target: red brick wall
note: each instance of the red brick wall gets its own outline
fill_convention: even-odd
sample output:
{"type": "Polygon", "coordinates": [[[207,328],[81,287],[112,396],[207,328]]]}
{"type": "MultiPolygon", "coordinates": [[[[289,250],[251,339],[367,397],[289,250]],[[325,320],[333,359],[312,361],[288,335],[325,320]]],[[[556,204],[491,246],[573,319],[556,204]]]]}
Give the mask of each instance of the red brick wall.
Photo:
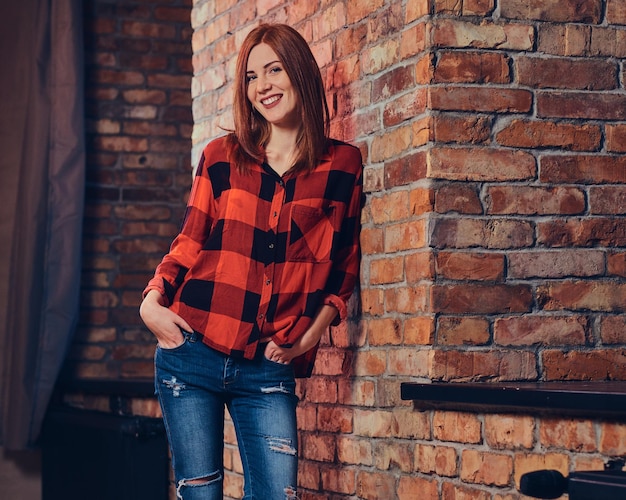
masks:
{"type": "MultiPolygon", "coordinates": [[[[401,381],[626,380],[626,47],[626,8],[621,0],[385,0],[363,1],[309,0],[229,0],[181,2],[110,2],[90,0],[88,11],[88,100],[90,153],[82,320],[70,367],[77,378],[150,376],[153,341],[140,325],[137,312],[140,291],[176,231],[190,179],[189,172],[205,143],[231,124],[232,78],[237,49],[246,33],[261,20],[289,22],[309,40],[324,75],[333,115],[332,134],[360,146],[365,158],[367,203],[362,222],[363,261],[360,288],[352,305],[352,319],[324,337],[314,377],[299,383],[300,498],[516,500],[520,474],[533,469],[600,469],[608,457],[626,454],[626,424],[612,421],[444,411],[417,412],[398,395],[401,381]]],[[[227,497],[239,498],[243,479],[232,424],[226,422],[227,497]]]]}
{"type": "MultiPolygon", "coordinates": [[[[324,342],[314,377],[300,383],[301,498],[499,498],[518,498],[514,487],[522,472],[547,466],[563,470],[601,466],[605,456],[626,453],[626,427],[609,422],[449,412],[416,412],[399,398],[399,383],[412,380],[473,381],[626,379],[625,325],[626,275],[626,99],[624,69],[626,54],[626,9],[616,0],[530,2],[519,0],[364,2],[317,1],[197,2],[192,13],[194,60],[194,159],[206,141],[220,134],[219,125],[228,126],[235,50],[249,29],[261,20],[289,22],[309,40],[324,74],[333,113],[333,135],[357,144],[365,154],[368,201],[363,220],[362,240],[364,255],[359,299],[352,321],[331,332],[324,342]]],[[[227,462],[236,474],[228,474],[228,492],[236,498],[242,482],[233,433],[229,429],[227,462]]]]}
{"type": "Polygon", "coordinates": [[[67,368],[76,378],[124,378],[151,377],[153,370],[154,339],[141,324],[138,314],[141,291],[179,227],[191,178],[190,156],[192,121],[190,87],[192,83],[190,5],[189,0],[122,1],[88,0],[84,3],[87,141],[88,151],[82,287],[80,323],[67,368]]]}

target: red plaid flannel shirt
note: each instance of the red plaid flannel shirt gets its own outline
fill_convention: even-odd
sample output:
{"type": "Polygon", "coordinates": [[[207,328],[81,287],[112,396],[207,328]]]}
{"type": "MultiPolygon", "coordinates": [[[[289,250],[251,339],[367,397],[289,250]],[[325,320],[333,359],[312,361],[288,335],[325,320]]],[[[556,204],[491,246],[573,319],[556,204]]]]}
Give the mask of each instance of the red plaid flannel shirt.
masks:
{"type": "MultiPolygon", "coordinates": [[[[156,288],[165,298],[169,307],[187,321],[207,345],[224,353],[250,359],[254,356],[260,339],[270,337],[280,346],[289,347],[306,331],[320,305],[329,304],[339,310],[335,323],[345,319],[347,312],[346,303],[356,284],[360,266],[359,233],[362,199],[362,160],[358,148],[333,140],[327,153],[312,173],[287,173],[281,178],[266,165],[252,164],[249,173],[241,173],[229,160],[226,138],[219,138],[205,146],[195,177],[181,230],[143,293],[156,288]]],[[[310,376],[317,349],[316,347],[292,361],[296,376],[310,376]]]]}

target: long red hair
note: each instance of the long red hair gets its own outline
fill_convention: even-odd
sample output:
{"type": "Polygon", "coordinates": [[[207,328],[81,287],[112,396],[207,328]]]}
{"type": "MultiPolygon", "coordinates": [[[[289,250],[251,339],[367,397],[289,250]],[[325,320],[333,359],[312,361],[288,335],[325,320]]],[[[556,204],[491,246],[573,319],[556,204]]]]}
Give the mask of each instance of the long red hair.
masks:
{"type": "Polygon", "coordinates": [[[329,125],[329,111],[320,70],[306,41],[294,28],[283,24],[261,24],[250,32],[245,39],[239,51],[236,68],[233,105],[235,160],[241,169],[250,160],[261,162],[265,160],[265,148],[269,140],[271,131],[270,124],[255,110],[247,97],[247,66],[250,53],[255,46],[261,43],[268,44],[277,55],[298,96],[302,127],[297,140],[297,148],[298,154],[293,169],[310,171],[315,167],[321,155],[325,153],[328,145],[329,125]]]}

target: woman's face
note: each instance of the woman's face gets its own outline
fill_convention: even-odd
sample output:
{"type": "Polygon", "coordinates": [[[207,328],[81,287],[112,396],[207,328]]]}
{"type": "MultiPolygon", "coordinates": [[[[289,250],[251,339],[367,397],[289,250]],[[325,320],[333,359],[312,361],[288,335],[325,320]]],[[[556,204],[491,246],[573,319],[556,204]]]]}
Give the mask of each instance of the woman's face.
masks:
{"type": "Polygon", "coordinates": [[[274,127],[297,129],[301,126],[298,110],[298,100],[296,92],[284,68],[277,55],[269,45],[262,43],[253,48],[250,53],[248,59],[246,76],[247,82],[247,96],[253,107],[274,127]]]}

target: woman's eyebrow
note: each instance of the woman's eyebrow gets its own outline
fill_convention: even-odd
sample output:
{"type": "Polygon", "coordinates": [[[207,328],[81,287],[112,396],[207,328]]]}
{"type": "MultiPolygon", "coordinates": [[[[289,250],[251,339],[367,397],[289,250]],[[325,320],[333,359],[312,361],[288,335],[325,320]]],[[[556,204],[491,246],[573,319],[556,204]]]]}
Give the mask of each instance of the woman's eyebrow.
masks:
{"type": "MultiPolygon", "coordinates": [[[[267,69],[270,66],[276,63],[279,63],[280,65],[280,60],[274,60],[267,63],[263,66],[263,69],[267,69]]],[[[247,69],[246,74],[256,72],[253,70],[248,70],[247,69]]]]}

